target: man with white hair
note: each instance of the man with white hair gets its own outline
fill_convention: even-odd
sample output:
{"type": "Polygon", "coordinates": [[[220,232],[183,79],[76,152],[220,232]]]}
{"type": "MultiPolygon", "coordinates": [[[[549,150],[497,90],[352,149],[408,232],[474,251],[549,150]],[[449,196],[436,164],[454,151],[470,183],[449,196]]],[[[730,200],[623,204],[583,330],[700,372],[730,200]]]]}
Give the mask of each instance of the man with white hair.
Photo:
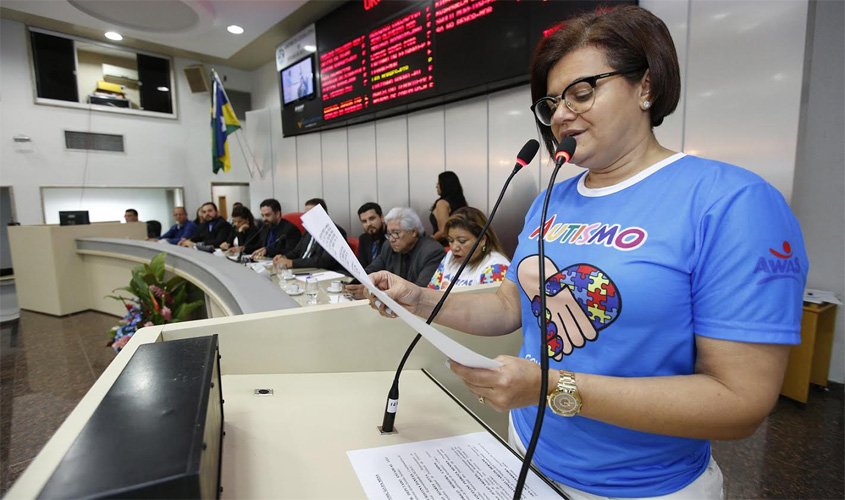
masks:
{"type": "MultiPolygon", "coordinates": [[[[415,211],[407,207],[397,207],[390,210],[384,219],[386,226],[386,237],[389,245],[384,245],[379,254],[365,269],[368,274],[383,270],[386,270],[420,286],[427,286],[445,254],[443,247],[435,240],[429,236],[425,235],[421,220],[415,211]]],[[[364,285],[347,285],[346,290],[356,298],[364,298],[364,285]]]]}

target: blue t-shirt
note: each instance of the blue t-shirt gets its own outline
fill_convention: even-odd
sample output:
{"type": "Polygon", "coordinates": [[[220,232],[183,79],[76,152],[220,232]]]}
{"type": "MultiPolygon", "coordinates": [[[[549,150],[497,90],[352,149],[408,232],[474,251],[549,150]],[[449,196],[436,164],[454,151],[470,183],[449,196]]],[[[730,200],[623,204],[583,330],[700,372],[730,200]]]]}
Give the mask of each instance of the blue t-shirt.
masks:
{"type": "MultiPolygon", "coordinates": [[[[757,175],[729,164],[677,154],[613,187],[586,189],[583,175],[557,184],[552,191],[545,228],[547,310],[550,318],[547,340],[551,369],[620,377],[641,377],[694,374],[695,335],[731,341],[789,344],[799,344],[802,301],[808,263],[799,226],[781,194],[757,175]]],[[[534,459],[544,473],[554,480],[594,494],[613,497],[645,497],[671,494],[692,482],[705,470],[710,454],[710,442],[634,431],[579,416],[569,418],[557,416],[548,409],[534,459]]],[[[524,342],[519,356],[539,363],[538,239],[544,191],[530,207],[507,278],[520,287],[524,342]]],[[[536,415],[536,406],[512,411],[514,426],[524,444],[529,443],[536,415]]]]}

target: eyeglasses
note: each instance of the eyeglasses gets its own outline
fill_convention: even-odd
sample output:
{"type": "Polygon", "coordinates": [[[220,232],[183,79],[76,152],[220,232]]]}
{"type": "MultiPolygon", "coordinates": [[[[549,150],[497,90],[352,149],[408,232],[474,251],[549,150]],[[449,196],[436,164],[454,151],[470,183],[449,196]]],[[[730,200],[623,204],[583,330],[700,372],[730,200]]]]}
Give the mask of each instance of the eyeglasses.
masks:
{"type": "Polygon", "coordinates": [[[552,119],[562,100],[574,114],[581,114],[590,110],[595,102],[595,91],[598,80],[617,75],[634,73],[645,70],[645,68],[630,70],[622,70],[581,78],[568,85],[559,97],[549,96],[538,99],[531,107],[536,119],[543,125],[548,126],[552,125],[552,119]]]}
{"type": "Polygon", "coordinates": [[[405,230],[400,230],[398,231],[391,231],[386,233],[386,237],[389,239],[394,240],[399,239],[402,235],[402,234],[406,232],[405,230]]]}

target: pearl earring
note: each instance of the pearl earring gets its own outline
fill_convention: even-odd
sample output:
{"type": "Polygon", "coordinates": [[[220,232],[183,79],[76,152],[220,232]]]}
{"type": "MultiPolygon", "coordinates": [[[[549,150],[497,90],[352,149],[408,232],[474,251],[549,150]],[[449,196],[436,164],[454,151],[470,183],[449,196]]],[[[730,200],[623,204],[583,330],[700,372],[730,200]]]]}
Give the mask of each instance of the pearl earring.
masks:
{"type": "Polygon", "coordinates": [[[649,101],[645,101],[643,104],[643,108],[646,109],[648,109],[649,108],[651,103],[649,101]]]}

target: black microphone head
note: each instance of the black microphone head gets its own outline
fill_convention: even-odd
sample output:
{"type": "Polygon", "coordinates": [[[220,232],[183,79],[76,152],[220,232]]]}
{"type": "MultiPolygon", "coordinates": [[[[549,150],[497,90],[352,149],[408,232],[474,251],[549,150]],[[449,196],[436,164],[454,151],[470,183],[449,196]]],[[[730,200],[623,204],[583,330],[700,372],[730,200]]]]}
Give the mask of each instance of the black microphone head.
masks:
{"type": "Polygon", "coordinates": [[[554,156],[556,165],[560,166],[565,163],[569,162],[577,146],[576,140],[571,136],[565,136],[559,144],[554,156]]]}
{"type": "Polygon", "coordinates": [[[532,139],[527,141],[518,154],[516,162],[518,166],[516,167],[519,168],[525,166],[533,160],[537,153],[539,149],[539,143],[536,139],[532,139]]]}

